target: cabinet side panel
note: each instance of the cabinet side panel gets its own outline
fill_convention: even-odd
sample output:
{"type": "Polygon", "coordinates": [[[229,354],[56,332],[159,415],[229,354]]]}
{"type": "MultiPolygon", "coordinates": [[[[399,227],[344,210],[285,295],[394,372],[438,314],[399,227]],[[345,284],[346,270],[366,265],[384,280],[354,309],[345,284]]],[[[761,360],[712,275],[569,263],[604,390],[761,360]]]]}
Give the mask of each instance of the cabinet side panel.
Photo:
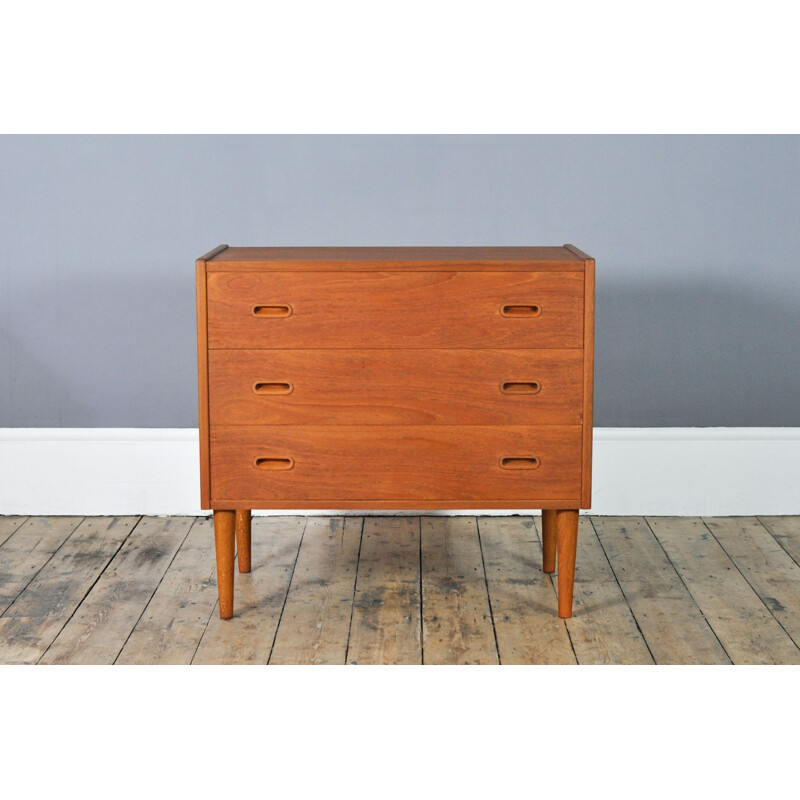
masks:
{"type": "Polygon", "coordinates": [[[201,508],[210,509],[209,419],[208,386],[208,348],[207,325],[207,295],[206,262],[203,258],[196,261],[196,291],[197,313],[198,386],[200,481],[201,497],[201,508]]]}
{"type": "Polygon", "coordinates": [[[584,342],[583,355],[584,359],[583,426],[582,471],[582,496],[581,507],[587,509],[591,507],[592,461],[593,431],[594,349],[595,285],[595,260],[588,257],[585,263],[584,284],[585,291],[584,306],[584,342]]]}

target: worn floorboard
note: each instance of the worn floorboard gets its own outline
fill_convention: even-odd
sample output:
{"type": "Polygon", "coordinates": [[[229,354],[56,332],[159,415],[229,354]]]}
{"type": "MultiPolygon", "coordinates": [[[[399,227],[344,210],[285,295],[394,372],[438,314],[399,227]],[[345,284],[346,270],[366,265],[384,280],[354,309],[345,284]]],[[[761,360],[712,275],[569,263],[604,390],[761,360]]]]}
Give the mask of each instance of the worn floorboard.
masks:
{"type": "Polygon", "coordinates": [[[38,661],[61,630],[67,623],[138,521],[139,517],[92,517],[84,519],[9,607],[0,619],[0,663],[30,664],[38,661]]]}
{"type": "Polygon", "coordinates": [[[660,664],[730,664],[730,659],[658,541],[643,518],[594,517],[593,521],[601,544],[639,627],[656,662],[660,664]]]}
{"type": "Polygon", "coordinates": [[[114,663],[124,664],[185,665],[190,664],[216,605],[217,599],[216,571],[214,553],[213,525],[208,518],[200,518],[195,521],[181,547],[114,663]]]}
{"type": "Polygon", "coordinates": [[[800,663],[800,650],[796,649],[800,642],[800,567],[757,518],[707,518],[704,523],[734,563],[752,589],[791,639],[794,646],[793,657],[788,654],[786,663],[800,663]]]}
{"type": "Polygon", "coordinates": [[[62,545],[82,521],[83,517],[32,517],[17,527],[7,526],[9,535],[0,548],[0,614],[1,616],[62,545]]]}
{"type": "Polygon", "coordinates": [[[0,547],[20,526],[29,518],[24,516],[5,516],[0,518],[0,547]]]}
{"type": "Polygon", "coordinates": [[[760,516],[759,520],[776,540],[798,565],[800,565],[800,516],[760,516]]]}
{"type": "Polygon", "coordinates": [[[184,540],[194,519],[189,517],[153,517],[142,519],[106,568],[78,609],[47,650],[40,662],[46,664],[86,664],[113,663],[123,647],[184,540]]]}
{"type": "MultiPolygon", "coordinates": [[[[800,652],[743,576],[701,519],[678,517],[648,518],[649,524],[704,616],[733,662],[739,664],[796,664],[800,659],[800,652]]],[[[776,549],[781,549],[760,524],[756,523],[765,538],[769,538],[776,549]]]]}
{"type": "Polygon", "coordinates": [[[478,521],[482,552],[500,660],[501,664],[576,664],[576,658],[564,620],[558,619],[550,576],[542,572],[542,551],[532,517],[482,517],[478,521]]]}
{"type": "MultiPolygon", "coordinates": [[[[579,522],[578,546],[572,616],[566,623],[578,664],[654,664],[653,658],[641,633],[632,612],[616,579],[589,517],[581,516],[579,522]]],[[[557,596],[557,569],[551,580],[554,596],[557,596]]],[[[541,542],[541,518],[536,518],[537,531],[541,542]]]]}
{"type": "Polygon", "coordinates": [[[364,520],[359,517],[320,518],[308,519],[270,659],[270,664],[345,664],[352,613],[359,551],[364,520]]]}
{"type": "Polygon", "coordinates": [[[350,664],[421,664],[423,659],[421,635],[420,534],[420,517],[367,517],[364,523],[356,583],[353,613],[346,659],[350,664]]]}
{"type": "Polygon", "coordinates": [[[224,664],[229,663],[266,665],[269,660],[307,520],[303,517],[255,517],[252,523],[252,571],[247,574],[235,573],[235,618],[221,621],[217,609],[211,616],[192,663],[199,664],[224,664]]]}
{"type": "Polygon", "coordinates": [[[425,664],[498,664],[498,656],[482,559],[476,519],[472,517],[422,517],[421,522],[423,646],[425,664]]]}
{"type": "Polygon", "coordinates": [[[555,577],[542,573],[539,517],[283,517],[253,519],[253,572],[235,577],[235,617],[224,621],[218,617],[213,528],[210,518],[150,517],[0,517],[0,664],[15,664],[621,664],[798,664],[800,655],[800,517],[698,518],[580,517],[573,618],[557,618],[555,577]]]}

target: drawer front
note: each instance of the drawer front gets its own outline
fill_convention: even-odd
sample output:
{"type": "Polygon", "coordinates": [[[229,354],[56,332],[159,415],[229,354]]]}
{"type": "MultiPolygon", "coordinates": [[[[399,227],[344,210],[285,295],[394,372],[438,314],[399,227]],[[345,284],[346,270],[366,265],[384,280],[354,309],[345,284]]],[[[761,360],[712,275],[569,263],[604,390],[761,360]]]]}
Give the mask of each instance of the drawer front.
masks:
{"type": "Polygon", "coordinates": [[[584,280],[582,273],[512,272],[430,272],[409,273],[392,272],[208,273],[207,282],[208,341],[210,348],[256,348],[289,349],[371,347],[380,348],[582,348],[584,280]]]}
{"type": "Polygon", "coordinates": [[[409,350],[373,349],[369,350],[214,350],[209,353],[209,403],[211,425],[253,425],[314,424],[337,425],[440,424],[482,425],[581,424],[582,416],[583,351],[579,350],[489,350],[433,349],[409,350]]]}
{"type": "Polygon", "coordinates": [[[536,507],[539,502],[555,500],[578,507],[581,487],[581,426],[302,426],[211,426],[211,500],[216,507],[267,507],[281,501],[304,502],[338,502],[357,507],[359,501],[448,501],[480,505],[481,501],[513,501],[512,505],[536,507]]]}

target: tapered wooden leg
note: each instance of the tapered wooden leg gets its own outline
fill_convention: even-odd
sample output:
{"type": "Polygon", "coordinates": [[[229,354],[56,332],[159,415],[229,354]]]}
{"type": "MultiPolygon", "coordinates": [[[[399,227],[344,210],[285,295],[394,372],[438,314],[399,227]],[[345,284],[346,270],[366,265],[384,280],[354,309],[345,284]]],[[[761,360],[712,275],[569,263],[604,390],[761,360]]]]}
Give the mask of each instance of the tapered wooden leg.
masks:
{"type": "Polygon", "coordinates": [[[542,536],[543,558],[543,570],[546,574],[555,572],[556,566],[557,539],[556,524],[557,510],[546,509],[542,511],[542,536]]]}
{"type": "Polygon", "coordinates": [[[235,533],[235,512],[231,510],[214,511],[214,527],[216,555],[220,618],[226,619],[233,618],[235,533]]]}
{"type": "Polygon", "coordinates": [[[577,543],[578,521],[579,515],[577,510],[558,510],[556,520],[558,571],[558,616],[563,619],[572,617],[573,591],[577,543]]]}
{"type": "Polygon", "coordinates": [[[249,573],[251,570],[251,512],[248,508],[241,510],[236,510],[235,530],[236,536],[236,544],[238,556],[238,568],[240,573],[249,573]]]}

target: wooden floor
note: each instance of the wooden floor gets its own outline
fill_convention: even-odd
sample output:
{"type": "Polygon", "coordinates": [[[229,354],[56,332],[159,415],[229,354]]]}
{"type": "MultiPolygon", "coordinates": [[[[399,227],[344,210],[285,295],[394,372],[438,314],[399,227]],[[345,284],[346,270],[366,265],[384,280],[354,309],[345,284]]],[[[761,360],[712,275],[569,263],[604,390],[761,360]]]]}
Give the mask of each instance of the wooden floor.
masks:
{"type": "Polygon", "coordinates": [[[256,517],[253,521],[253,573],[236,576],[236,615],[231,621],[218,619],[212,525],[206,517],[0,517],[0,663],[13,664],[310,664],[751,664],[800,664],[800,517],[697,518],[581,517],[573,619],[557,619],[555,581],[541,571],[541,530],[539,517],[256,517]]]}

